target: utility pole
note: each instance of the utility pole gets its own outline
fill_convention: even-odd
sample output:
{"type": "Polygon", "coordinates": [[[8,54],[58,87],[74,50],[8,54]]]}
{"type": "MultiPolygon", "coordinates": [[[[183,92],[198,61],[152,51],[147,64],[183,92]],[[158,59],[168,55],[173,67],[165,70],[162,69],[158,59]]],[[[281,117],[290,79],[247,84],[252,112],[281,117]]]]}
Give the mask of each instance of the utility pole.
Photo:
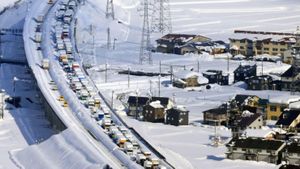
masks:
{"type": "Polygon", "coordinates": [[[107,64],[106,62],[105,67],[105,83],[107,83],[107,77],[108,79],[107,75],[108,77],[107,70],[108,72],[107,64]]]}
{"type": "Polygon", "coordinates": [[[128,88],[130,88],[130,68],[128,68],[128,88]]]}
{"type": "Polygon", "coordinates": [[[111,106],[112,110],[113,108],[114,104],[113,106],[114,102],[114,90],[112,90],[112,95],[111,102],[111,106]]]}
{"type": "Polygon", "coordinates": [[[114,38],[113,45],[113,50],[115,50],[116,46],[116,44],[117,38],[114,38]]]}
{"type": "Polygon", "coordinates": [[[161,75],[159,75],[158,78],[158,90],[159,88],[158,93],[158,97],[160,97],[161,93],[161,75]]]}
{"type": "Polygon", "coordinates": [[[113,0],[107,0],[106,11],[106,18],[109,19],[107,18],[112,17],[113,21],[115,18],[114,9],[113,0]]]}
{"type": "Polygon", "coordinates": [[[111,40],[110,29],[108,26],[107,31],[107,49],[110,50],[111,48],[111,40]]]}
{"type": "Polygon", "coordinates": [[[140,51],[139,56],[139,63],[142,64],[146,61],[150,64],[152,64],[151,43],[150,45],[150,34],[149,17],[149,6],[148,0],[144,0],[143,4],[144,8],[143,21],[142,35],[140,51]]]}
{"type": "Polygon", "coordinates": [[[167,33],[171,33],[172,31],[171,17],[169,0],[154,0],[154,6],[152,20],[151,26],[152,25],[151,30],[152,32],[163,33],[161,34],[167,33]]]}
{"type": "Polygon", "coordinates": [[[170,69],[170,74],[171,72],[170,79],[171,83],[173,83],[173,66],[171,64],[170,69]]]}

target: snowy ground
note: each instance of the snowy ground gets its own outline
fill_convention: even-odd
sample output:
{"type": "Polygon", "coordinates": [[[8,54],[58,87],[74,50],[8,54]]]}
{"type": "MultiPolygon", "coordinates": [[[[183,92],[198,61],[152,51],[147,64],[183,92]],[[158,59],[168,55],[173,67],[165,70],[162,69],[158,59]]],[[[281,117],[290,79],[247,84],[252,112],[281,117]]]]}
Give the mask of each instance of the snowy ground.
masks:
{"type": "MultiPolygon", "coordinates": [[[[4,120],[0,120],[0,168],[7,169],[5,168],[13,169],[17,167],[11,159],[11,154],[30,145],[44,141],[54,134],[50,126],[49,122],[45,119],[43,109],[42,111],[41,99],[36,89],[34,79],[29,73],[29,69],[24,66],[11,65],[5,64],[0,64],[0,88],[5,90],[7,95],[12,96],[21,96],[21,107],[16,109],[11,105],[7,104],[4,113],[4,120]],[[19,80],[15,82],[15,87],[13,84],[14,77],[17,77],[19,80]]],[[[1,57],[20,60],[21,59],[25,60],[25,56],[23,46],[23,41],[22,36],[5,35],[1,35],[1,57]]],[[[21,6],[23,7],[14,8],[7,10],[4,14],[0,15],[0,28],[5,28],[22,29],[24,14],[26,11],[26,6],[21,6]]],[[[12,4],[14,1],[2,0],[0,9],[8,4],[12,4]]]]}
{"type": "MultiPolygon", "coordinates": [[[[142,21],[139,0],[115,0],[116,20],[105,19],[105,3],[99,0],[95,1],[90,0],[81,9],[78,18],[78,28],[77,41],[79,50],[85,62],[98,65],[88,71],[101,91],[106,94],[107,98],[111,98],[114,92],[114,99],[124,94],[134,94],[138,91],[139,95],[158,95],[158,77],[138,77],[116,74],[120,70],[141,70],[149,72],[159,72],[159,64],[161,60],[163,73],[170,71],[170,65],[174,65],[174,71],[179,71],[185,68],[197,70],[197,62],[200,63],[200,73],[209,69],[223,70],[227,74],[227,61],[223,59],[217,59],[213,56],[202,56],[188,55],[184,56],[160,54],[153,54],[153,65],[139,65],[138,55],[142,21]],[[107,27],[110,27],[112,41],[116,38],[116,50],[107,50],[107,27]],[[93,50],[92,36],[94,36],[96,50],[93,50]],[[106,74],[105,70],[106,65],[108,69],[106,74]],[[96,57],[91,56],[95,53],[96,57]],[[96,18],[91,20],[87,18],[96,18]],[[107,80],[104,79],[107,74],[107,80]]],[[[269,98],[289,94],[288,92],[270,91],[246,91],[239,85],[227,86],[213,85],[212,89],[196,88],[192,91],[170,87],[170,77],[161,77],[161,96],[175,98],[176,103],[185,105],[190,112],[190,123],[196,124],[183,127],[177,127],[150,123],[140,122],[125,116],[124,119],[161,152],[166,156],[168,161],[178,168],[228,168],[278,168],[277,166],[265,163],[242,161],[238,162],[224,159],[226,149],[224,145],[217,148],[210,146],[209,137],[214,133],[214,128],[201,125],[202,118],[202,111],[215,107],[237,94],[253,94],[263,98],[269,98]]],[[[187,33],[204,35],[214,39],[227,41],[235,29],[293,32],[299,24],[300,5],[297,0],[196,0],[185,1],[181,0],[170,0],[173,26],[173,31],[177,33],[187,33]]],[[[264,62],[264,73],[280,74],[290,66],[279,63],[268,63],[264,62]]],[[[238,61],[229,61],[230,80],[232,81],[232,71],[240,64],[255,64],[254,62],[238,61]]],[[[230,131],[223,129],[218,130],[224,138],[224,143],[230,136],[230,131]]],[[[124,109],[119,101],[114,100],[116,110],[124,109]]],[[[258,61],[258,74],[262,73],[262,63],[258,61]]],[[[152,41],[161,36],[160,34],[153,34],[152,41]]],[[[261,130],[257,134],[265,131],[261,130]]]]}

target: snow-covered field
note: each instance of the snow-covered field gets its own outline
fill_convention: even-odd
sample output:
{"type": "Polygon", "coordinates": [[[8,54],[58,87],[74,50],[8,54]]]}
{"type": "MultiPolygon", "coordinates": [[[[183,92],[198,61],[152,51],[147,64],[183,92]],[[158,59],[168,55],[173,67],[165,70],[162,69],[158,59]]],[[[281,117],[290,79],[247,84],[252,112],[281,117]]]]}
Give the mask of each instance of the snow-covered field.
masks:
{"type": "MultiPolygon", "coordinates": [[[[106,94],[107,98],[111,98],[114,92],[114,99],[123,94],[127,94],[152,95],[158,95],[158,76],[153,78],[118,75],[117,70],[143,70],[149,72],[159,72],[159,62],[162,62],[162,72],[167,73],[170,69],[170,65],[174,65],[174,71],[179,71],[185,68],[197,70],[197,63],[199,62],[199,71],[202,72],[211,69],[223,70],[227,74],[227,61],[223,59],[217,59],[212,56],[202,55],[203,56],[189,55],[182,56],[153,53],[153,65],[138,65],[139,46],[142,22],[140,0],[114,0],[117,20],[105,19],[105,3],[100,0],[88,0],[85,6],[81,8],[78,16],[77,35],[78,48],[85,62],[98,65],[88,71],[101,91],[106,94]],[[116,50],[107,50],[106,43],[108,26],[110,29],[112,42],[116,40],[116,50]],[[96,50],[93,50],[92,36],[94,36],[96,50]],[[96,53],[96,57],[92,57],[92,53],[96,53]],[[107,74],[107,83],[104,79],[107,74]],[[108,69],[105,74],[106,65],[108,69]]],[[[203,88],[195,88],[195,92],[182,89],[174,88],[169,85],[169,77],[161,77],[161,96],[175,98],[176,103],[185,105],[190,112],[190,122],[196,124],[183,127],[177,127],[150,123],[140,122],[125,116],[124,119],[161,152],[174,165],[178,168],[229,168],[279,168],[275,165],[246,161],[233,161],[224,159],[226,149],[224,145],[217,148],[210,146],[211,142],[208,138],[214,133],[214,128],[201,125],[202,111],[215,107],[237,94],[253,94],[265,98],[270,98],[283,95],[289,95],[289,92],[269,91],[247,91],[238,85],[228,86],[213,85],[211,91],[203,88]]],[[[205,35],[213,39],[227,41],[235,29],[293,32],[300,23],[300,4],[298,0],[190,0],[170,0],[173,28],[173,32],[205,35]]],[[[280,74],[290,66],[280,63],[263,63],[264,69],[264,74],[269,73],[280,74]]],[[[232,71],[240,64],[255,64],[254,62],[242,61],[229,61],[230,80],[232,81],[232,71]]],[[[230,138],[230,131],[223,128],[218,130],[224,138],[230,138]]],[[[123,110],[121,102],[114,100],[116,109],[123,110]]],[[[153,34],[151,39],[152,43],[162,34],[153,34]]],[[[261,74],[261,63],[258,61],[258,74],[261,74]]],[[[257,134],[265,131],[261,130],[257,134]]]]}

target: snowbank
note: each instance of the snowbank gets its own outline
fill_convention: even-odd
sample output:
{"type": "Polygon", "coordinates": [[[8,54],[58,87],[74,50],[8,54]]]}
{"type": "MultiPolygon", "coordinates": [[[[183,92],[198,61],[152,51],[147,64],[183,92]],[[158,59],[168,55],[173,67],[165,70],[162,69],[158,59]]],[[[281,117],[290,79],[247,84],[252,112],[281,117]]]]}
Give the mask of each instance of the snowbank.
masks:
{"type": "Polygon", "coordinates": [[[96,169],[105,167],[106,162],[102,161],[103,158],[101,156],[89,143],[86,139],[82,137],[74,130],[70,128],[59,134],[53,136],[49,139],[40,144],[31,146],[22,150],[18,151],[12,153],[12,157],[14,161],[24,168],[33,168],[54,169],[58,168],[81,169],[96,169]]]}
{"type": "Polygon", "coordinates": [[[271,98],[270,99],[270,103],[284,104],[288,104],[299,101],[300,100],[300,96],[294,96],[284,95],[286,96],[282,96],[271,98]]]}

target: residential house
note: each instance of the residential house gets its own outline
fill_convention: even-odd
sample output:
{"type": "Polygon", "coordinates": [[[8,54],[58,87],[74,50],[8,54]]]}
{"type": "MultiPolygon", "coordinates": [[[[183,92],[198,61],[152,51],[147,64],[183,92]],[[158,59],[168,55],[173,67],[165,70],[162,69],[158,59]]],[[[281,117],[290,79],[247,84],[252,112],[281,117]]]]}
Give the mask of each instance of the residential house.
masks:
{"type": "Polygon", "coordinates": [[[173,107],[173,103],[171,99],[166,97],[151,97],[133,96],[129,96],[128,101],[128,116],[136,116],[136,113],[137,111],[139,115],[143,110],[143,107],[151,102],[156,101],[160,101],[160,103],[165,109],[169,109],[173,107]]]}
{"type": "Polygon", "coordinates": [[[230,41],[230,46],[234,46],[238,49],[239,53],[248,57],[253,56],[265,54],[268,54],[274,56],[283,56],[283,53],[287,50],[293,45],[295,44],[296,40],[295,35],[293,34],[282,33],[270,32],[248,31],[241,31],[237,30],[233,36],[229,39],[230,41]]]}
{"type": "Polygon", "coordinates": [[[143,109],[143,119],[144,121],[153,122],[164,122],[165,114],[165,110],[164,106],[161,105],[160,101],[154,101],[149,104],[145,105],[143,109]]]}
{"type": "Polygon", "coordinates": [[[204,52],[212,55],[225,53],[228,52],[228,46],[225,42],[221,41],[206,41],[204,42],[196,42],[187,44],[180,47],[181,51],[182,56],[183,55],[187,53],[190,53],[199,54],[204,52]]]}
{"type": "Polygon", "coordinates": [[[275,125],[290,131],[299,130],[300,120],[300,110],[287,110],[289,109],[283,111],[283,112],[280,116],[278,120],[275,125]]]}
{"type": "Polygon", "coordinates": [[[205,85],[208,84],[208,79],[199,75],[199,73],[191,71],[183,70],[185,71],[181,71],[174,73],[174,77],[173,86],[181,88],[190,87],[196,87],[201,85],[205,85]]]}
{"type": "Polygon", "coordinates": [[[234,70],[234,82],[243,81],[245,81],[245,79],[253,76],[256,76],[257,72],[257,67],[256,65],[250,66],[252,65],[239,65],[239,67],[238,68],[234,70]]]}
{"type": "Polygon", "coordinates": [[[300,143],[298,142],[287,143],[285,150],[286,149],[285,153],[284,151],[284,155],[285,161],[286,161],[288,165],[292,165],[295,167],[292,169],[300,168],[300,143]]]}
{"type": "Polygon", "coordinates": [[[253,95],[249,95],[237,94],[235,97],[230,100],[230,102],[231,106],[237,108],[241,111],[247,110],[254,113],[259,112],[257,111],[260,106],[260,101],[261,99],[257,96],[253,95]]]}
{"type": "Polygon", "coordinates": [[[273,86],[272,85],[273,80],[271,76],[267,75],[262,75],[264,76],[254,76],[246,78],[245,81],[248,86],[248,90],[267,90],[272,89],[273,86]]]}
{"type": "Polygon", "coordinates": [[[283,61],[285,63],[293,65],[296,67],[300,67],[300,54],[299,56],[300,52],[300,28],[298,27],[297,26],[297,31],[294,33],[296,37],[296,44],[294,45],[288,50],[284,52],[283,61]]]}
{"type": "Polygon", "coordinates": [[[250,138],[246,138],[232,139],[226,146],[228,150],[226,154],[227,159],[237,160],[235,159],[245,160],[258,161],[262,161],[275,164],[280,164],[282,160],[282,152],[285,146],[285,142],[284,141],[276,140],[267,140],[260,138],[250,138]]]}
{"type": "Polygon", "coordinates": [[[227,125],[228,121],[228,112],[226,104],[214,109],[207,110],[203,112],[203,122],[204,124],[215,125],[227,125]]]}
{"type": "Polygon", "coordinates": [[[284,110],[284,109],[288,108],[290,103],[296,102],[300,100],[300,96],[278,96],[280,97],[276,97],[269,99],[269,103],[267,104],[266,113],[267,120],[275,120],[277,121],[284,110]]]}
{"type": "Polygon", "coordinates": [[[180,47],[191,43],[198,42],[206,42],[211,40],[212,39],[199,35],[180,34],[168,34],[156,40],[157,44],[157,48],[156,51],[159,52],[164,53],[168,53],[181,54],[181,50],[180,47]]]}
{"type": "Polygon", "coordinates": [[[189,112],[185,107],[181,106],[176,106],[172,108],[168,110],[167,109],[165,123],[168,124],[177,126],[182,125],[188,125],[189,121],[189,112]]]}
{"type": "Polygon", "coordinates": [[[300,81],[300,69],[294,66],[291,66],[289,69],[284,72],[281,76],[282,85],[281,87],[283,91],[300,91],[300,85],[299,87],[300,81]]]}
{"type": "Polygon", "coordinates": [[[212,84],[216,83],[220,85],[228,85],[229,83],[229,75],[227,74],[223,74],[222,71],[218,70],[207,70],[207,71],[202,73],[204,77],[206,77],[209,81],[210,84],[212,84]]]}
{"type": "Polygon", "coordinates": [[[128,116],[134,116],[138,117],[138,113],[139,114],[143,111],[143,107],[147,104],[148,104],[149,99],[148,97],[134,96],[129,96],[127,103],[128,103],[128,116]]]}
{"type": "Polygon", "coordinates": [[[243,130],[250,129],[261,129],[264,124],[263,116],[261,114],[257,113],[244,113],[238,123],[238,127],[239,125],[243,130]]]}

